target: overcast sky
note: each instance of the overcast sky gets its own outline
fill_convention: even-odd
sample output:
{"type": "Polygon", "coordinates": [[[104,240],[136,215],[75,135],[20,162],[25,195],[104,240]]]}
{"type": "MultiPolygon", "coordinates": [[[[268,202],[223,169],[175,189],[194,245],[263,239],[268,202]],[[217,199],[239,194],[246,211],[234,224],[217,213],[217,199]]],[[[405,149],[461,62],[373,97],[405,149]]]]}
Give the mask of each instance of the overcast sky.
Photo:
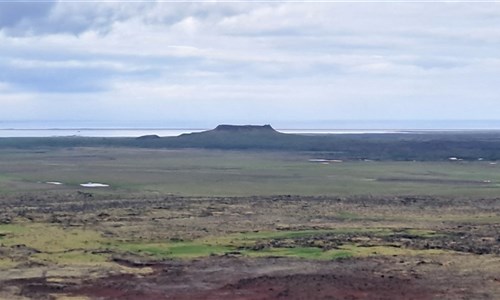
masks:
{"type": "Polygon", "coordinates": [[[339,120],[500,120],[500,3],[290,3],[283,2],[239,3],[194,3],[144,2],[140,3],[39,1],[35,2],[0,2],[0,125],[28,121],[64,126],[64,124],[162,126],[170,127],[238,123],[301,124],[339,120]]]}

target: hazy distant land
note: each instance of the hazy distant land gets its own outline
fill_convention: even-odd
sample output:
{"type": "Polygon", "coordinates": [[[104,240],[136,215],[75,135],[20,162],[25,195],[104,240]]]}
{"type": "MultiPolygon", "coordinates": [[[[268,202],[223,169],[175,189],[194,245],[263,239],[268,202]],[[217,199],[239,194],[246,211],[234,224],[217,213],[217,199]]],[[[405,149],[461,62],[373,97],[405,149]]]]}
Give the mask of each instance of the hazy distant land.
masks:
{"type": "Polygon", "coordinates": [[[464,160],[500,160],[500,131],[491,130],[447,131],[412,131],[381,133],[305,134],[293,134],[276,131],[269,125],[260,126],[250,125],[245,126],[225,125],[219,125],[216,129],[164,137],[154,134],[138,137],[93,137],[72,136],[60,137],[20,137],[0,138],[0,147],[26,149],[42,147],[130,147],[168,149],[190,148],[211,149],[246,150],[301,151],[323,152],[325,158],[332,159],[357,160],[361,159],[384,160],[447,160],[453,157],[464,160]]]}

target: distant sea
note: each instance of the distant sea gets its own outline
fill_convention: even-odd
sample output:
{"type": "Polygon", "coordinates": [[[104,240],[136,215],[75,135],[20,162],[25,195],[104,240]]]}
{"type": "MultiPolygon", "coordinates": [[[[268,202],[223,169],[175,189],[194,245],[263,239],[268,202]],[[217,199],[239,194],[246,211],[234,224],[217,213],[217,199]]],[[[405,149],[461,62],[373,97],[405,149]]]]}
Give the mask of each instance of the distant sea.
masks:
{"type": "MultiPolygon", "coordinates": [[[[178,136],[182,134],[205,131],[210,129],[103,129],[96,128],[92,129],[0,129],[0,138],[13,137],[68,137],[72,136],[89,137],[137,137],[147,135],[156,135],[163,137],[178,136]]],[[[450,132],[463,131],[476,131],[471,129],[463,130],[437,129],[431,130],[427,129],[415,130],[408,130],[404,129],[392,130],[383,129],[379,130],[371,129],[278,129],[275,130],[283,133],[313,135],[338,134],[383,134],[406,133],[418,133],[444,131],[450,132]]]]}
{"type": "MultiPolygon", "coordinates": [[[[64,137],[71,136],[94,137],[137,137],[145,135],[157,135],[163,137],[176,136],[187,133],[200,132],[209,129],[103,129],[95,128],[93,129],[0,129],[0,137],[64,137]]],[[[344,129],[340,130],[332,129],[275,129],[284,133],[307,134],[355,134],[378,133],[394,133],[405,132],[398,130],[362,130],[356,129],[348,130],[344,129]]]]}
{"type": "Polygon", "coordinates": [[[137,137],[145,135],[172,136],[177,136],[184,133],[197,132],[203,131],[205,129],[120,129],[122,128],[114,129],[105,128],[101,129],[100,128],[84,129],[70,129],[67,128],[63,129],[0,129],[0,137],[62,137],[71,136],[94,137],[137,137]]]}
{"type": "MultiPolygon", "coordinates": [[[[413,120],[409,121],[346,121],[338,120],[336,121],[292,122],[270,123],[277,130],[284,133],[307,134],[376,134],[399,133],[444,131],[480,131],[500,130],[500,120],[459,120],[445,121],[441,120],[427,121],[423,120],[417,121],[413,120]]],[[[71,136],[94,137],[137,137],[145,135],[176,136],[187,133],[199,132],[215,128],[216,124],[207,123],[201,124],[194,123],[184,127],[164,126],[128,123],[130,124],[101,124],[93,122],[82,124],[59,122],[14,122],[0,121],[0,137],[54,137],[71,136]]],[[[259,124],[254,122],[244,122],[240,124],[259,124]]],[[[239,124],[234,122],[226,122],[226,124],[239,124]]]]}

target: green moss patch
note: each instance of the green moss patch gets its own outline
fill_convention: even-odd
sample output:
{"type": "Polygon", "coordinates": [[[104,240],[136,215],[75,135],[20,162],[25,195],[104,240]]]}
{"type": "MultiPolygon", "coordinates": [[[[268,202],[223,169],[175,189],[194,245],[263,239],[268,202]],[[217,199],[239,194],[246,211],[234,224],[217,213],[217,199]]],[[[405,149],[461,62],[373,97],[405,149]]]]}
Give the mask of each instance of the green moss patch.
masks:
{"type": "Polygon", "coordinates": [[[75,249],[94,249],[99,248],[104,240],[98,232],[92,230],[72,229],[66,229],[56,226],[38,223],[40,224],[12,225],[2,225],[0,232],[8,233],[2,243],[7,246],[22,245],[43,252],[60,252],[75,249]]]}
{"type": "Polygon", "coordinates": [[[293,239],[304,238],[329,234],[364,234],[374,236],[384,236],[396,234],[408,234],[426,237],[432,237],[436,235],[435,231],[412,229],[397,231],[385,228],[341,228],[329,230],[274,231],[238,233],[219,237],[212,237],[190,241],[176,242],[156,242],[152,243],[142,242],[116,243],[115,248],[119,251],[124,251],[151,256],[158,258],[175,258],[186,259],[204,257],[211,255],[238,254],[251,257],[267,257],[271,256],[282,257],[292,257],[308,259],[333,259],[381,255],[403,255],[436,254],[446,252],[441,250],[417,250],[402,248],[396,245],[379,245],[369,246],[352,243],[347,243],[335,249],[324,249],[320,247],[288,246],[274,246],[269,243],[274,240],[285,240],[293,243],[293,239]],[[256,245],[265,245],[260,248],[256,245]]]}
{"type": "Polygon", "coordinates": [[[144,254],[156,257],[183,258],[194,258],[212,255],[220,255],[234,250],[234,247],[228,246],[211,245],[195,242],[185,242],[173,243],[128,243],[118,244],[117,247],[119,250],[132,252],[140,254],[144,254]]]}
{"type": "Polygon", "coordinates": [[[57,253],[39,253],[32,255],[31,259],[38,262],[43,263],[52,263],[60,265],[72,265],[76,264],[81,265],[99,265],[107,261],[108,257],[102,254],[94,254],[90,252],[84,251],[69,251],[71,252],[57,253]]]}
{"type": "Polygon", "coordinates": [[[93,254],[92,252],[96,250],[102,249],[105,240],[98,231],[78,229],[66,229],[53,225],[38,223],[27,223],[25,224],[9,224],[0,226],[0,233],[5,234],[0,244],[7,249],[12,257],[17,257],[20,255],[25,255],[24,259],[43,263],[68,264],[83,264],[104,262],[108,257],[103,254],[93,254]],[[19,254],[18,249],[27,249],[29,254],[19,254]]]}

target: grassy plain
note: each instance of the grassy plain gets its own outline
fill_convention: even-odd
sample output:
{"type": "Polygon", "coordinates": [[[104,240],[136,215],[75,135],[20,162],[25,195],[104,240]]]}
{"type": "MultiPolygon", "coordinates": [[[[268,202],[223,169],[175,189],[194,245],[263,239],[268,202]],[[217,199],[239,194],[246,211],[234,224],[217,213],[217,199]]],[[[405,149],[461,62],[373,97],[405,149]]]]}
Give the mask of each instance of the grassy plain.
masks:
{"type": "Polygon", "coordinates": [[[47,150],[0,150],[0,193],[5,193],[82,190],[79,184],[91,181],[110,184],[112,188],[89,190],[98,193],[156,193],[189,196],[233,196],[292,195],[339,195],[343,196],[362,195],[384,196],[397,195],[426,195],[494,197],[500,194],[500,165],[489,161],[460,161],[420,162],[366,161],[362,160],[339,162],[310,162],[309,159],[322,159],[321,154],[310,152],[297,153],[201,150],[157,150],[117,148],[74,148],[47,150]],[[53,186],[44,182],[61,181],[62,186],[53,186]]]}

